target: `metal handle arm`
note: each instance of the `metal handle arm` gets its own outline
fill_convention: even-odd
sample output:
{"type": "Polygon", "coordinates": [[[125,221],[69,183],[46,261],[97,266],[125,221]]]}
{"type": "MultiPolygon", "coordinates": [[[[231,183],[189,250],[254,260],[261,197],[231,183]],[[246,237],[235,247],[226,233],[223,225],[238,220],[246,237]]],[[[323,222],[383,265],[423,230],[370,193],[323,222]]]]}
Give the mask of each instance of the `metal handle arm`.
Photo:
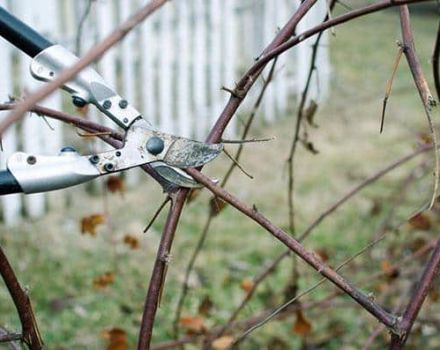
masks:
{"type": "Polygon", "coordinates": [[[45,38],[40,34],[14,16],[0,6],[0,35],[22,51],[32,57],[34,57],[45,49],[53,45],[50,41],[45,38]]]}
{"type": "Polygon", "coordinates": [[[0,195],[4,195],[23,192],[22,188],[20,186],[15,178],[8,170],[3,170],[5,171],[0,171],[0,195]]]}

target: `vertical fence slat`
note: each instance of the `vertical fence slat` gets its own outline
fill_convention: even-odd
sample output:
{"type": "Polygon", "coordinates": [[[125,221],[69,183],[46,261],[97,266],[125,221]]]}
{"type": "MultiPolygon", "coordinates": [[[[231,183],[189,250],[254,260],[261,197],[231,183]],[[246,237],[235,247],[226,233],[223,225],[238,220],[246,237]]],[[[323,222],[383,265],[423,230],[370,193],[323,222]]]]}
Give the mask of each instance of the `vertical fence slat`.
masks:
{"type": "Polygon", "coordinates": [[[172,40],[173,25],[172,21],[173,17],[173,6],[170,4],[167,5],[160,12],[160,46],[159,50],[160,54],[159,67],[159,96],[160,120],[157,127],[166,132],[173,133],[175,129],[175,123],[172,117],[173,112],[172,105],[174,97],[173,91],[172,74],[172,57],[173,53],[172,40]]]}
{"type": "Polygon", "coordinates": [[[207,30],[206,17],[206,4],[205,0],[196,0],[193,2],[194,8],[194,16],[195,20],[193,38],[194,36],[193,58],[192,63],[194,84],[193,87],[194,105],[193,112],[195,115],[195,137],[200,140],[203,140],[206,135],[207,125],[207,78],[206,74],[207,62],[206,34],[207,30]]]}
{"type": "Polygon", "coordinates": [[[177,3],[176,2],[178,17],[177,45],[179,54],[177,61],[177,82],[178,86],[177,93],[177,104],[178,134],[190,138],[193,127],[193,121],[190,109],[191,92],[190,79],[190,42],[189,27],[191,22],[189,8],[189,3],[186,1],[181,1],[177,3]]]}
{"type": "Polygon", "coordinates": [[[210,40],[209,39],[210,45],[210,63],[209,67],[210,83],[210,99],[211,105],[209,122],[210,120],[210,127],[216,120],[221,110],[223,99],[222,101],[221,84],[221,75],[222,71],[221,66],[221,51],[222,47],[221,36],[221,24],[223,19],[222,14],[221,0],[211,0],[210,7],[210,23],[211,25],[209,30],[210,40]]]}
{"type": "MultiPolygon", "coordinates": [[[[265,41],[266,45],[272,40],[276,32],[277,27],[276,24],[276,7],[277,5],[275,1],[264,2],[265,9],[263,13],[264,13],[264,33],[265,41]]],[[[264,103],[264,112],[265,120],[269,122],[273,122],[276,116],[274,87],[272,83],[268,87],[265,94],[264,103]]],[[[264,71],[267,72],[269,67],[264,71]]],[[[277,65],[277,69],[279,69],[279,65],[277,65]]],[[[277,79],[277,77],[274,78],[277,79]]]]}

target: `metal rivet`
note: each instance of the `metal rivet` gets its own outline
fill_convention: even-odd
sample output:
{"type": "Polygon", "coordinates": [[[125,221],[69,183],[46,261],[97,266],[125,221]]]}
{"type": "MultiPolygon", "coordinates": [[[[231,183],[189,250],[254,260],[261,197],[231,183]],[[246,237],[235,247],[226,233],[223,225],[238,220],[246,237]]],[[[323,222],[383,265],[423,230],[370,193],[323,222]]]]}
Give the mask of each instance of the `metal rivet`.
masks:
{"type": "Polygon", "coordinates": [[[154,136],[149,139],[146,145],[146,147],[147,151],[153,155],[156,155],[162,152],[164,148],[164,142],[161,138],[154,136]]]}
{"type": "Polygon", "coordinates": [[[128,123],[128,118],[124,118],[123,121],[124,123],[128,123]]]}
{"type": "Polygon", "coordinates": [[[37,162],[37,161],[36,157],[31,155],[32,156],[28,156],[27,161],[28,164],[33,165],[37,162]]]}
{"type": "Polygon", "coordinates": [[[98,155],[92,155],[89,159],[89,160],[92,164],[96,164],[99,163],[100,158],[99,157],[98,155]]]}
{"type": "Polygon", "coordinates": [[[125,109],[128,105],[128,104],[127,100],[124,99],[120,100],[119,105],[119,106],[121,109],[125,109]]]}
{"type": "Polygon", "coordinates": [[[85,100],[80,97],[76,96],[73,96],[72,101],[75,106],[79,108],[81,108],[85,106],[87,104],[85,100]]]}
{"type": "Polygon", "coordinates": [[[121,152],[120,151],[116,151],[115,153],[117,157],[120,157],[121,156],[121,152]]]}
{"type": "Polygon", "coordinates": [[[112,105],[112,104],[110,100],[106,100],[105,102],[104,100],[103,107],[105,109],[110,109],[112,105]]]}
{"type": "Polygon", "coordinates": [[[114,170],[114,165],[111,163],[107,163],[104,165],[104,169],[108,172],[109,172],[113,170],[114,170]]]}

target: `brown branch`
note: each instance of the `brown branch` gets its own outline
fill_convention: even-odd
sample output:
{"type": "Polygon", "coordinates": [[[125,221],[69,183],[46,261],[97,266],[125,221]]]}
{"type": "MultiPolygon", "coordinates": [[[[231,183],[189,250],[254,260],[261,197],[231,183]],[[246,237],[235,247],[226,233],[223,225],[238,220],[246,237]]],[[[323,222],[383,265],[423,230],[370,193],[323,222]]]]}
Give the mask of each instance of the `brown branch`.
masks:
{"type": "Polygon", "coordinates": [[[276,226],[262,214],[251,207],[248,206],[237,198],[213,182],[206,176],[195,169],[191,168],[186,171],[199,182],[206,186],[213,194],[222,199],[256,222],[296,254],[309,265],[341,289],[392,331],[396,331],[395,327],[396,323],[396,318],[390,314],[361,291],[356,288],[340,275],[323,262],[318,256],[304,248],[301,244],[290,235],[276,226]]]}
{"type": "Polygon", "coordinates": [[[428,262],[413,294],[410,299],[402,318],[399,322],[400,334],[393,334],[391,342],[390,349],[394,350],[403,349],[419,312],[437,274],[440,266],[440,237],[436,244],[433,252],[428,262]]]}
{"type": "Polygon", "coordinates": [[[22,335],[20,334],[13,333],[9,333],[7,334],[1,334],[0,337],[0,343],[5,343],[10,342],[19,341],[22,339],[22,335]]]}
{"type": "Polygon", "coordinates": [[[433,53],[432,58],[433,75],[435,87],[437,95],[437,97],[440,101],[440,63],[439,59],[440,55],[440,22],[439,20],[439,25],[437,31],[437,35],[436,39],[433,53]]]}
{"type": "Polygon", "coordinates": [[[15,305],[22,327],[22,340],[33,350],[43,349],[43,342],[40,335],[32,307],[31,302],[27,293],[21,286],[14,271],[0,245],[0,273],[15,305]]]}
{"type": "Polygon", "coordinates": [[[433,138],[435,161],[435,175],[434,186],[430,206],[431,209],[437,196],[440,175],[440,156],[438,152],[438,144],[436,131],[433,125],[431,113],[432,108],[436,106],[436,102],[432,96],[418,57],[416,53],[410,20],[409,10],[407,5],[400,6],[400,19],[401,25],[403,50],[409,65],[417,89],[421,98],[431,133],[433,138]]]}
{"type": "Polygon", "coordinates": [[[33,93],[20,103],[18,103],[16,108],[6,116],[6,118],[0,122],[0,135],[2,135],[6,129],[21,118],[28,111],[40,101],[62,86],[71,79],[78,73],[93,62],[101,57],[104,53],[121,40],[137,25],[167,2],[167,0],[151,0],[148,4],[144,6],[128,19],[124,22],[102,41],[89,50],[77,63],[61,72],[55,79],[33,93]]]}

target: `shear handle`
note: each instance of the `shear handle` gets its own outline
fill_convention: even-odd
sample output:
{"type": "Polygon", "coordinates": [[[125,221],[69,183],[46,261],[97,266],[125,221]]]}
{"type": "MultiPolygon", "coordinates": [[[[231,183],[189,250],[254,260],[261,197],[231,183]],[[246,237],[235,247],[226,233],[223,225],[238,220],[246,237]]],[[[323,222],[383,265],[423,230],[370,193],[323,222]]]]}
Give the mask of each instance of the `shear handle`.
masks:
{"type": "Polygon", "coordinates": [[[5,171],[0,171],[0,195],[4,195],[23,192],[22,188],[20,186],[15,178],[9,171],[10,170],[3,170],[5,171]]]}
{"type": "Polygon", "coordinates": [[[31,57],[35,57],[39,53],[45,49],[53,45],[53,44],[33,29],[24,23],[0,6],[0,36],[1,36],[12,44],[31,57]]]}

